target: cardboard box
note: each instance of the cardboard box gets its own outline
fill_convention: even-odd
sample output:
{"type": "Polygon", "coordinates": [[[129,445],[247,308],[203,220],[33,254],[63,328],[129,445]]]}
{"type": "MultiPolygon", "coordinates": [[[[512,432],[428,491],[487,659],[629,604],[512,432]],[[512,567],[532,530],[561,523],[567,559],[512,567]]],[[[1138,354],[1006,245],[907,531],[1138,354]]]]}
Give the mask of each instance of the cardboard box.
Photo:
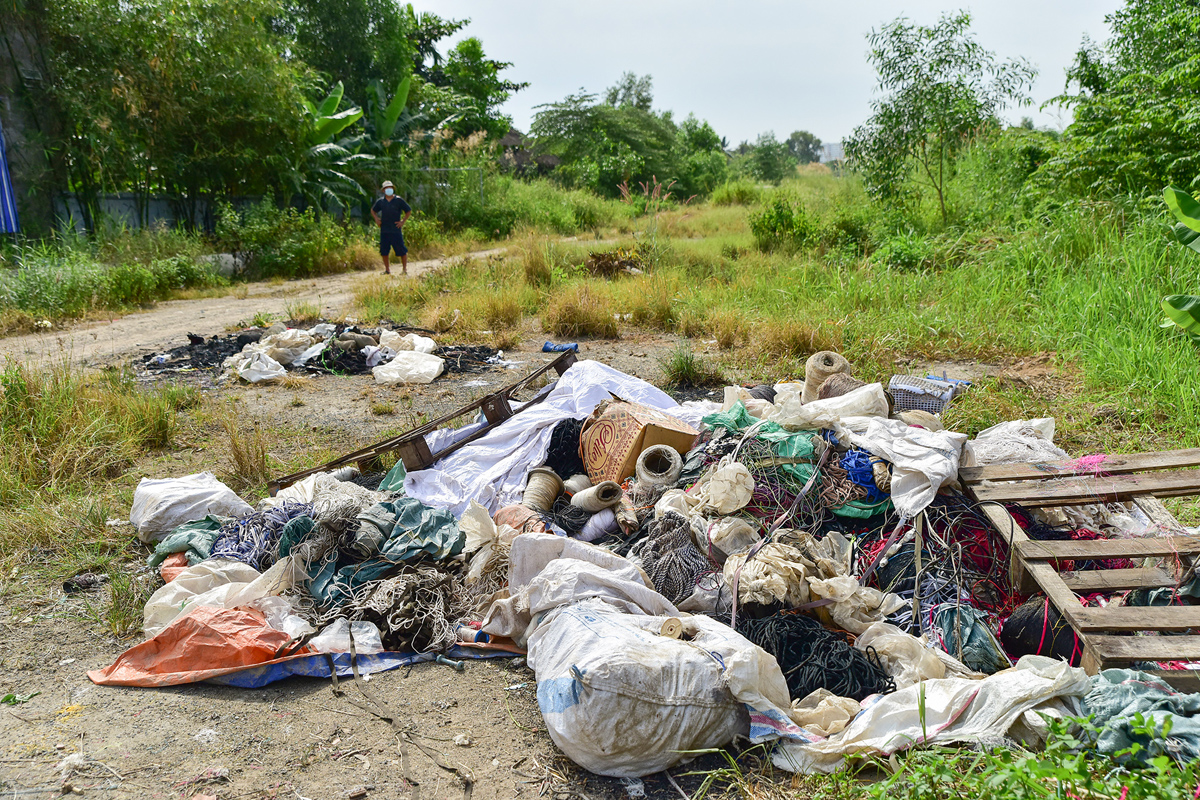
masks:
{"type": "Polygon", "coordinates": [[[634,474],[637,459],[646,448],[659,444],[668,445],[684,455],[692,446],[699,432],[686,423],[645,405],[617,400],[602,403],[585,424],[580,437],[580,454],[593,485],[605,479],[620,482],[634,474]]]}

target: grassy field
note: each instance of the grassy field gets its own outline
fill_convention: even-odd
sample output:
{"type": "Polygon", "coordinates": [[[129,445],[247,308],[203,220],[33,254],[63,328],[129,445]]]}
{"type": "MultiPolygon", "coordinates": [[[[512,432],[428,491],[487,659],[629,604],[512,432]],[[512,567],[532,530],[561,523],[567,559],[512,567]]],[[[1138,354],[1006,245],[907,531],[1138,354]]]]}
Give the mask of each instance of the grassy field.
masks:
{"type": "Polygon", "coordinates": [[[1159,219],[1101,203],[1062,209],[1034,224],[952,229],[925,236],[908,230],[887,231],[853,180],[818,174],[745,194],[758,205],[715,204],[678,208],[635,221],[627,232],[608,230],[604,242],[565,242],[533,234],[516,241],[505,257],[464,258],[433,276],[405,281],[364,280],[355,292],[364,319],[391,318],[504,345],[524,318],[535,317],[547,335],[558,338],[618,337],[641,328],[671,331],[719,346],[714,366],[733,380],[775,380],[803,374],[803,361],[815,350],[837,349],[851,359],[860,378],[884,380],[910,359],[1012,365],[1023,360],[1050,362],[1053,375],[1043,380],[987,379],[948,413],[948,422],[969,433],[1006,418],[1047,414],[1059,417],[1062,440],[1068,449],[1104,450],[1196,446],[1200,441],[1200,359],[1187,338],[1158,327],[1160,297],[1193,288],[1200,259],[1170,241],[1159,219]],[[748,223],[773,193],[804,203],[820,234],[810,247],[762,252],[748,223]],[[592,253],[632,250],[645,275],[602,278],[587,267],[592,253]],[[867,229],[857,239],[838,236],[857,221],[867,229]]]}

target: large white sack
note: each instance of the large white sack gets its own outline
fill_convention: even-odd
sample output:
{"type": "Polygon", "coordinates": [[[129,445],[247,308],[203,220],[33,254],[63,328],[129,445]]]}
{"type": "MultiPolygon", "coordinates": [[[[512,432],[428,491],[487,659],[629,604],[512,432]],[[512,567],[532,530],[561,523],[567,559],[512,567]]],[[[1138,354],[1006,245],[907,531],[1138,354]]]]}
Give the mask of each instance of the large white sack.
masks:
{"type": "Polygon", "coordinates": [[[884,696],[877,695],[863,701],[863,711],[841,732],[818,742],[781,741],[773,754],[774,765],[792,772],[831,773],[843,767],[847,756],[857,754],[884,757],[918,744],[945,744],[956,742],[998,743],[1029,710],[1042,709],[1079,716],[1079,700],[1091,689],[1091,680],[1084,671],[1063,661],[1028,654],[1014,667],[979,680],[960,678],[931,679],[884,696]]]}
{"type": "Polygon", "coordinates": [[[399,352],[391,361],[373,368],[372,372],[377,383],[383,385],[410,384],[426,384],[431,382],[443,372],[444,360],[439,357],[411,350],[399,352]]]}
{"type": "Polygon", "coordinates": [[[208,471],[177,478],[159,479],[142,478],[135,490],[129,521],[136,527],[139,539],[146,544],[156,542],[179,525],[202,519],[209,514],[228,517],[242,517],[254,509],[208,471]]]}
{"type": "Polygon", "coordinates": [[[155,636],[181,615],[201,606],[230,609],[249,604],[263,597],[278,595],[291,588],[297,580],[307,576],[289,555],[278,562],[264,573],[260,573],[252,567],[238,560],[217,558],[205,560],[182,571],[174,580],[157,590],[145,604],[143,631],[149,639],[155,636]]]}
{"type": "Polygon", "coordinates": [[[786,682],[774,658],[726,626],[703,615],[683,617],[684,639],[669,638],[659,634],[666,617],[622,614],[596,600],[561,608],[536,628],[529,638],[528,664],[536,673],[538,702],[553,742],[574,762],[596,773],[616,777],[636,777],[654,773],[690,759],[683,751],[725,746],[737,736],[751,734],[752,708],[768,704],[787,719],[780,707],[789,705],[786,682]]]}

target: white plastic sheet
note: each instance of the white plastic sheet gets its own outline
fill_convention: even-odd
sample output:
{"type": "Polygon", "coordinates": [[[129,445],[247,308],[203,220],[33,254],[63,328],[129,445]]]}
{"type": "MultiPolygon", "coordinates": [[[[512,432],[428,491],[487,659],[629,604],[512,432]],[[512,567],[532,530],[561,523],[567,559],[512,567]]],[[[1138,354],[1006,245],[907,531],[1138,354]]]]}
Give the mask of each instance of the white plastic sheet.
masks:
{"type": "Polygon", "coordinates": [[[406,493],[433,507],[448,509],[458,518],[472,499],[479,502],[493,514],[501,508],[520,501],[528,468],[543,462],[553,428],[559,422],[566,419],[584,419],[611,393],[630,401],[644,404],[673,415],[680,411],[678,404],[665,393],[643,380],[625,374],[599,362],[585,360],[577,362],[561,377],[542,403],[515,416],[477,440],[459,449],[428,469],[408,473],[404,486],[406,493]]]}
{"type": "Polygon", "coordinates": [[[444,360],[436,356],[411,350],[399,352],[392,360],[371,369],[377,383],[383,385],[410,384],[426,384],[431,382],[441,374],[444,368],[444,360]]]}
{"type": "Polygon", "coordinates": [[[286,373],[284,366],[263,352],[253,352],[236,363],[234,369],[239,377],[251,383],[268,382],[282,378],[286,373]]]}
{"type": "Polygon", "coordinates": [[[210,514],[217,516],[238,517],[251,513],[254,509],[208,471],[177,478],[159,479],[142,478],[135,490],[129,521],[136,527],[139,539],[145,543],[154,543],[179,525],[201,519],[210,514]]]}
{"type": "Polygon", "coordinates": [[[291,365],[295,359],[305,352],[315,344],[314,338],[305,330],[289,328],[281,333],[266,338],[260,341],[260,346],[266,346],[266,355],[283,366],[291,365]]]}
{"type": "Polygon", "coordinates": [[[422,336],[412,333],[402,335],[387,329],[383,329],[380,334],[379,341],[380,346],[398,353],[402,351],[414,351],[427,354],[432,354],[437,346],[435,341],[431,338],[422,336]]]}
{"type": "Polygon", "coordinates": [[[369,654],[383,652],[384,648],[382,644],[380,631],[374,623],[367,621],[350,621],[344,618],[338,618],[328,625],[308,643],[321,653],[337,653],[350,652],[350,638],[353,634],[355,654],[369,654]]]}
{"type": "Polygon", "coordinates": [[[862,386],[842,396],[802,404],[803,383],[783,383],[776,385],[775,408],[767,414],[767,418],[791,430],[802,430],[824,428],[834,428],[850,419],[864,417],[888,417],[889,407],[882,385],[878,383],[862,386]]]}
{"type": "Polygon", "coordinates": [[[964,434],[947,431],[933,431],[912,427],[898,420],[879,419],[871,421],[863,434],[852,433],[849,438],[852,443],[892,463],[891,495],[894,505],[902,517],[911,519],[931,503],[939,488],[957,479],[961,451],[968,437],[964,434]]]}
{"type": "Polygon", "coordinates": [[[865,701],[863,711],[840,733],[818,742],[781,741],[773,757],[774,765],[792,772],[829,773],[841,769],[848,755],[863,754],[884,757],[917,744],[945,744],[964,741],[998,743],[1029,710],[1050,706],[1058,709],[1065,702],[1077,716],[1079,699],[1089,691],[1092,681],[1083,670],[1069,666],[1066,662],[1029,654],[1021,659],[1015,668],[1004,670],[979,681],[960,678],[934,679],[865,701]]]}
{"type": "Polygon", "coordinates": [[[145,604],[143,629],[147,637],[154,637],[178,617],[194,608],[203,606],[228,609],[250,604],[263,597],[280,594],[293,586],[297,580],[307,576],[289,555],[279,561],[264,573],[260,573],[252,567],[237,560],[216,558],[207,560],[183,570],[174,580],[157,590],[145,604]]]}

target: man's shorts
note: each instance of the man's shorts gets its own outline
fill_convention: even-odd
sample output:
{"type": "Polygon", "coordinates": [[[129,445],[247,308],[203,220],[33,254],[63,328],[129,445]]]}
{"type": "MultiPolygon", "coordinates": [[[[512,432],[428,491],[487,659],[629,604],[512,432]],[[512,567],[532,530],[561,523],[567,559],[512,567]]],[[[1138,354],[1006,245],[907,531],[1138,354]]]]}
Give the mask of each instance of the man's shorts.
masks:
{"type": "Polygon", "coordinates": [[[380,241],[380,256],[387,256],[392,249],[397,255],[402,256],[406,255],[408,251],[404,241],[402,230],[396,229],[391,231],[385,230],[381,230],[380,241]]]}

